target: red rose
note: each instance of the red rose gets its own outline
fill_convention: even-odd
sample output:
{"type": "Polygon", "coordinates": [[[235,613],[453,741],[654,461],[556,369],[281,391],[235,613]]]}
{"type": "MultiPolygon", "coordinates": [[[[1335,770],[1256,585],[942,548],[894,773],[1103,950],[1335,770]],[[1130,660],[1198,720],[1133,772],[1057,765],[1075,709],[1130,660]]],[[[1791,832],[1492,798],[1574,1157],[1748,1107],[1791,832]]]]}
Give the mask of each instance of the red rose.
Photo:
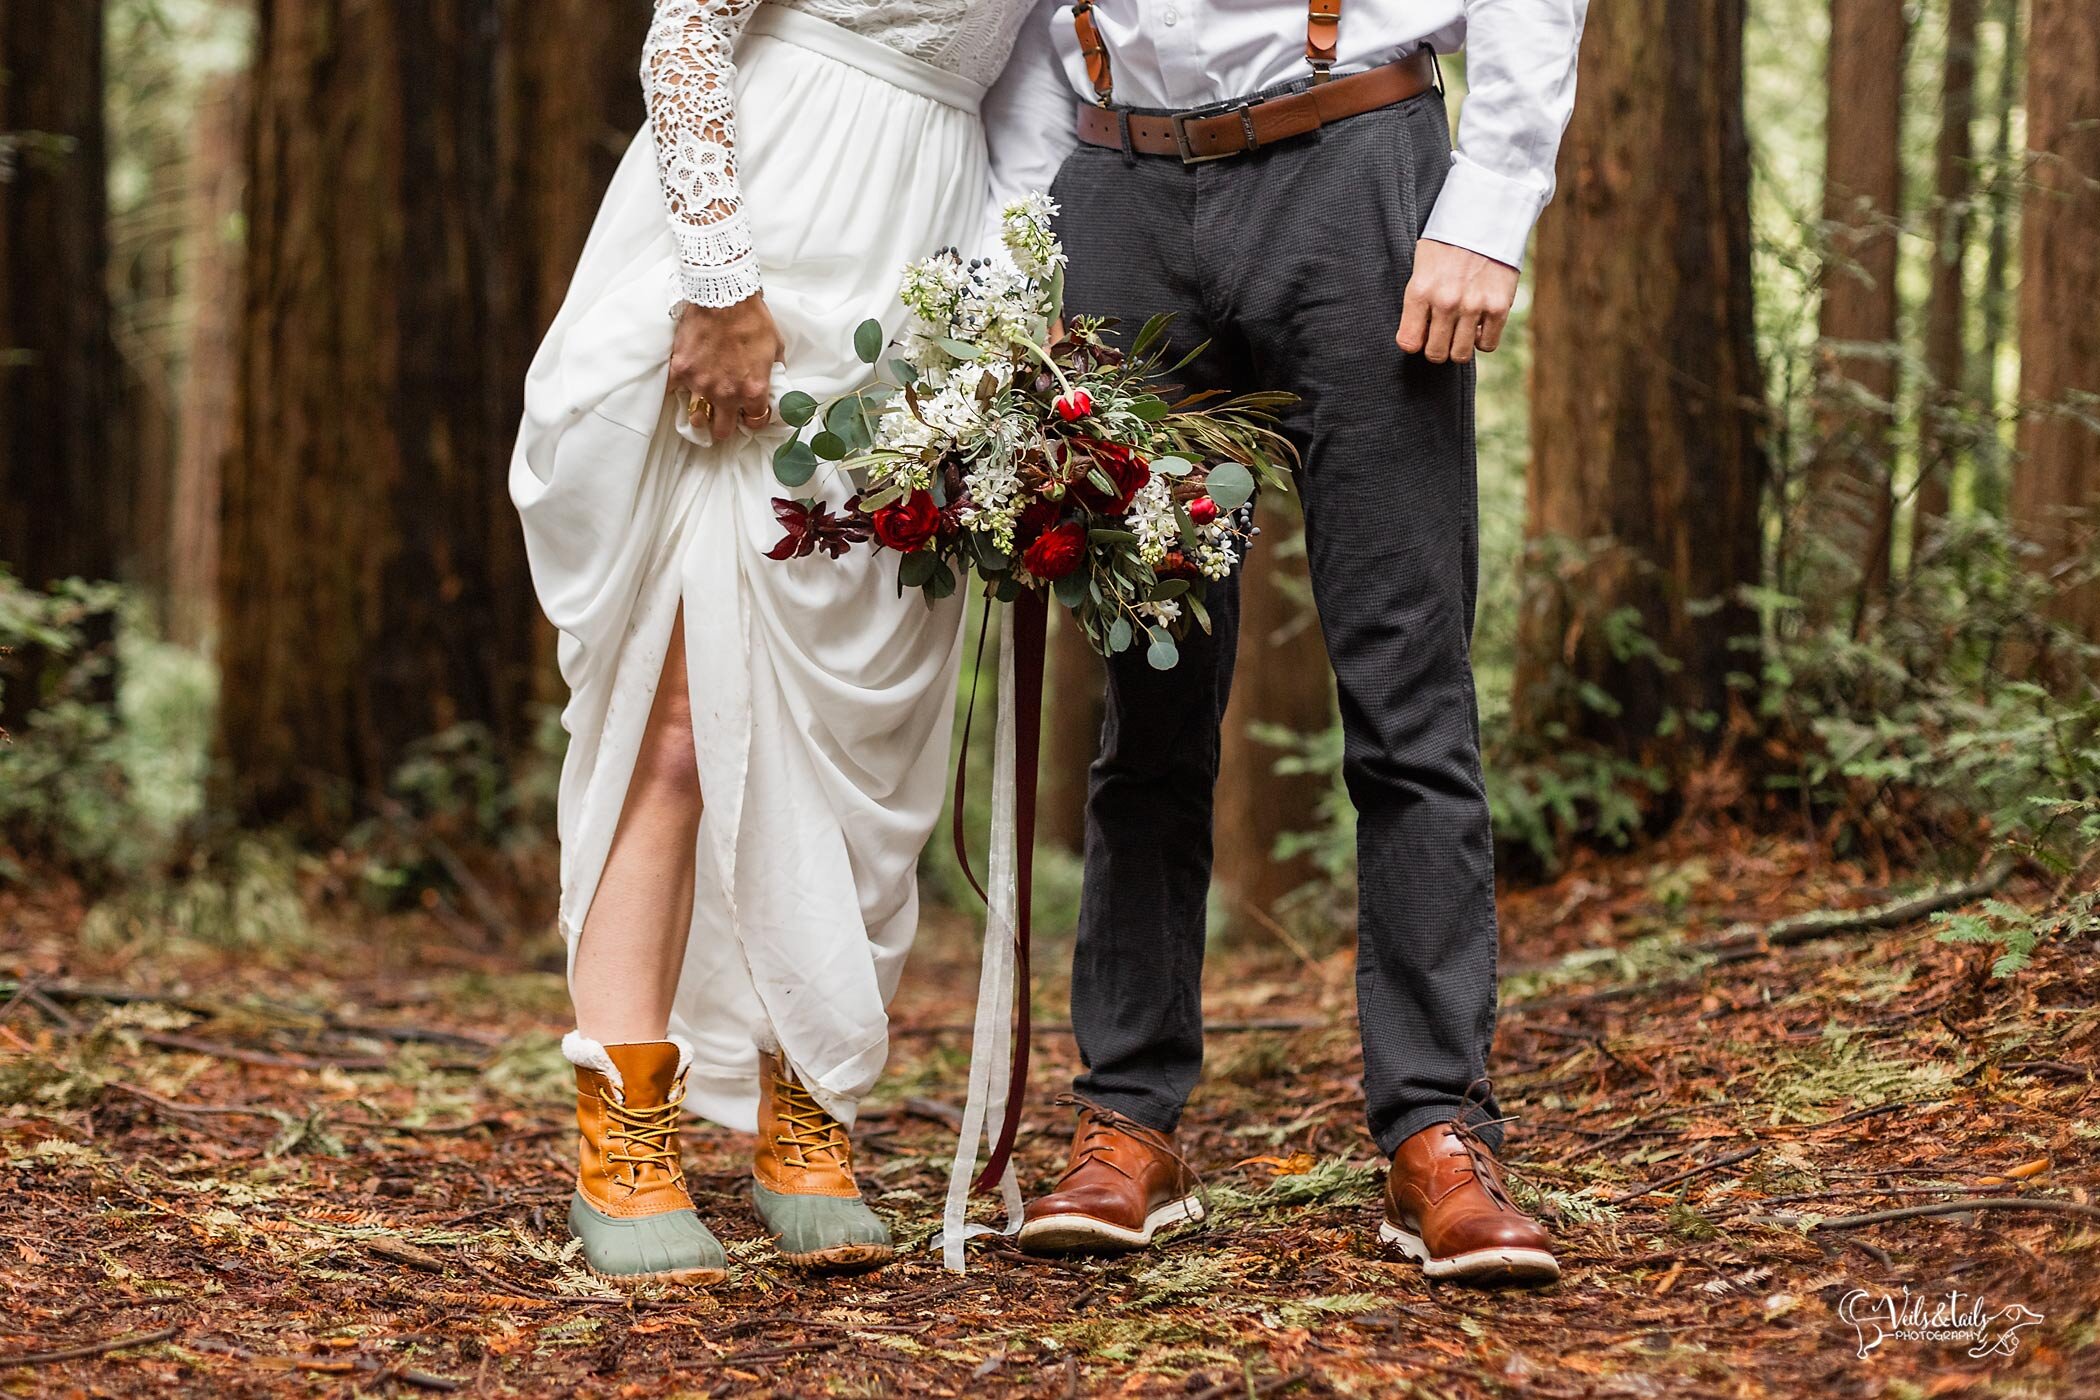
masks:
{"type": "Polygon", "coordinates": [[[1219,517],[1220,509],[1216,501],[1208,496],[1202,496],[1191,501],[1188,507],[1188,512],[1193,523],[1200,526],[1212,523],[1219,517]]]}
{"type": "Polygon", "coordinates": [[[872,527],[880,544],[901,552],[912,552],[934,537],[940,525],[941,513],[930,490],[919,489],[900,501],[875,511],[872,516],[872,527]]]}
{"type": "Polygon", "coordinates": [[[1055,399],[1053,407],[1065,422],[1072,422],[1091,414],[1093,406],[1090,395],[1084,389],[1075,389],[1055,399]]]}
{"type": "Polygon", "coordinates": [[[1084,558],[1087,544],[1087,531],[1079,522],[1069,522],[1043,534],[1025,549],[1022,561],[1029,573],[1044,581],[1053,582],[1068,576],[1078,569],[1084,558]]]}
{"type": "Polygon", "coordinates": [[[1151,474],[1148,465],[1127,446],[1088,438],[1073,440],[1071,447],[1078,460],[1072,464],[1076,469],[1075,491],[1083,503],[1099,513],[1117,515],[1127,512],[1137,493],[1149,482],[1151,474]],[[1105,494],[1089,479],[1092,470],[1098,470],[1113,486],[1114,494],[1105,494]]]}

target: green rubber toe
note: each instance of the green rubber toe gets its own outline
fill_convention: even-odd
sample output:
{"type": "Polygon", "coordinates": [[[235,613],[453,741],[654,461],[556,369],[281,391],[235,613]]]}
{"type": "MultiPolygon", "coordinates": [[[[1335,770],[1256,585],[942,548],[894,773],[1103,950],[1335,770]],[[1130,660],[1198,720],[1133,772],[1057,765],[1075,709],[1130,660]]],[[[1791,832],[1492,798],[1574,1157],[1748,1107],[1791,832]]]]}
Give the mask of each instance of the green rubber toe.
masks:
{"type": "Polygon", "coordinates": [[[816,1268],[841,1269],[872,1268],[889,1261],[895,1253],[890,1231],[861,1198],[828,1197],[782,1194],[753,1182],[754,1206],[767,1228],[777,1236],[777,1248],[788,1262],[816,1268]]]}
{"type": "Polygon", "coordinates": [[[573,1196],[568,1218],[572,1234],[583,1242],[584,1259],[593,1272],[610,1280],[717,1283],[728,1277],[724,1247],[694,1212],[686,1210],[630,1219],[609,1216],[594,1208],[579,1191],[573,1196]]]}

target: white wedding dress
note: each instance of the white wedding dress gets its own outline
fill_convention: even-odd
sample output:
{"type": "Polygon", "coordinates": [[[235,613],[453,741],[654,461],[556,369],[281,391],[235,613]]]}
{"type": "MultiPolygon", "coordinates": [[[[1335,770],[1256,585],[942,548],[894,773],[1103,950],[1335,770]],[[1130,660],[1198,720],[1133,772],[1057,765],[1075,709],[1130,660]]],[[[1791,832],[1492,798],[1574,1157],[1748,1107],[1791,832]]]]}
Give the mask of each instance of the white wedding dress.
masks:
{"type": "Polygon", "coordinates": [[[775,428],[712,446],[666,394],[676,304],[730,305],[761,289],[787,347],[773,387],[829,399],[864,382],[851,334],[869,316],[898,329],[901,267],[944,246],[972,246],[983,228],[989,178],[977,102],[1002,67],[1031,0],[658,0],[643,67],[651,118],[615,176],[564,305],[532,366],[511,480],[541,604],[559,632],[570,744],[560,786],[561,924],[572,958],[613,840],[681,599],[704,808],[694,920],[671,1028],[695,1046],[686,1103],[706,1118],[747,1131],[755,1127],[758,1049],[777,1046],[816,1096],[847,1124],[887,1058],[887,1012],[917,920],[916,861],[941,810],[961,637],[961,598],[929,608],[915,590],[898,597],[896,557],[867,551],[777,563],[763,556],[782,534],[773,514],[775,428]]]}

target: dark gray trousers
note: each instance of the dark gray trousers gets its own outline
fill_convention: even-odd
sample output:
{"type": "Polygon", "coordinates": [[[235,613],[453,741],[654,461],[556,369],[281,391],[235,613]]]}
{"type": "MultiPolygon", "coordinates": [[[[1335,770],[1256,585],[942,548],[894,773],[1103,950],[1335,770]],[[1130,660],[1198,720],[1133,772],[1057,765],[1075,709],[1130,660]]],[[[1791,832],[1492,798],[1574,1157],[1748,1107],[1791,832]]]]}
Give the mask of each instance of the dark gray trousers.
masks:
{"type": "MultiPolygon", "coordinates": [[[[1126,336],[1156,312],[1173,312],[1175,346],[1213,345],[1181,378],[1190,389],[1285,389],[1301,397],[1287,424],[1304,458],[1299,480],[1313,593],[1339,686],[1347,787],[1358,813],[1359,1003],[1369,1130],[1384,1152],[1436,1121],[1497,1115],[1482,1086],[1495,1018],[1496,931],[1490,841],[1469,650],[1476,592],[1477,538],[1472,368],[1402,355],[1394,342],[1415,245],[1448,169],[1449,131],[1441,96],[1433,92],[1237,159],[1198,165],[1083,146],[1064,165],[1053,188],[1068,254],[1067,310],[1119,318],[1126,336]]],[[[1201,1072],[1201,980],[1212,851],[1213,789],[1237,640],[1239,601],[1233,584],[1212,589],[1213,637],[1192,636],[1176,670],[1155,673],[1136,649],[1109,663],[1107,720],[1089,781],[1083,898],[1071,995],[1086,1097],[1159,1129],[1173,1127],[1201,1072]]]]}

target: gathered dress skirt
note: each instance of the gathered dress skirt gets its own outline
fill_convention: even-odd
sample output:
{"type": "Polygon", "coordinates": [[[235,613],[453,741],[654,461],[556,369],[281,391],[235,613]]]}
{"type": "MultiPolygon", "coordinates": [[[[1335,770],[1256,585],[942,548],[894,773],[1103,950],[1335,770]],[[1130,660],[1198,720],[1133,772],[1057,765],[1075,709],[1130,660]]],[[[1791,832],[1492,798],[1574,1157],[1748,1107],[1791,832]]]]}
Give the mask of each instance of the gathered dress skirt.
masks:
{"type": "MultiPolygon", "coordinates": [[[[532,366],[511,480],[541,605],[558,631],[569,745],[560,783],[561,925],[571,964],[615,835],[681,602],[702,801],[694,917],[670,1028],[695,1046],[686,1104],[703,1117],[748,1132],[756,1123],[758,1051],[777,1048],[821,1102],[847,1124],[887,1059],[887,1010],[917,925],[917,859],[941,810],[961,640],[961,598],[929,607],[917,590],[898,590],[898,556],[868,550],[782,562],[763,557],[781,536],[771,501],[821,490],[837,508],[847,491],[824,473],[801,492],[779,486],[770,461],[786,430],[773,427],[713,445],[667,393],[678,259],[647,129],[619,167],[561,311],[532,366]]],[[[852,345],[854,327],[872,316],[894,333],[905,316],[896,291],[903,265],[945,246],[969,247],[982,226],[988,176],[975,85],[818,19],[762,5],[737,48],[737,166],[771,311],[787,347],[773,384],[828,400],[867,381],[852,345]]]]}

